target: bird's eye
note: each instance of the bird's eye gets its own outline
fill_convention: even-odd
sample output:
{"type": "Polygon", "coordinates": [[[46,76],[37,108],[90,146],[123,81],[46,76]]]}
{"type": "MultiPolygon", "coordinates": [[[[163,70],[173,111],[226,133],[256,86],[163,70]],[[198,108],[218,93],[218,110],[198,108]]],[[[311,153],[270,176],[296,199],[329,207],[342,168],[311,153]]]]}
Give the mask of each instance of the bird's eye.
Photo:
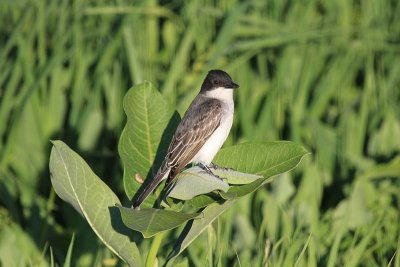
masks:
{"type": "Polygon", "coordinates": [[[219,85],[219,81],[218,80],[214,80],[212,81],[213,85],[219,85]]]}

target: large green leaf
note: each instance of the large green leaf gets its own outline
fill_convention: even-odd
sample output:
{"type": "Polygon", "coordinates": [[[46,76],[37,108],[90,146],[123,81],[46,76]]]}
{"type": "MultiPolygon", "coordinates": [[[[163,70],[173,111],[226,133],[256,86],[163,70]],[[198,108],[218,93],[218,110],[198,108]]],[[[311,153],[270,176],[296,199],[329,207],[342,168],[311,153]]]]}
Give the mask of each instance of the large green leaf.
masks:
{"type": "Polygon", "coordinates": [[[253,143],[245,143],[223,149],[218,153],[215,162],[224,166],[232,166],[239,170],[263,175],[264,178],[255,180],[254,182],[248,184],[237,186],[231,186],[227,193],[222,192],[220,193],[223,198],[228,199],[241,197],[253,192],[263,185],[271,181],[270,177],[293,169],[300,161],[302,157],[308,153],[303,147],[293,142],[287,141],[275,141],[277,142],[253,143]]]}
{"type": "MultiPolygon", "coordinates": [[[[241,197],[253,192],[263,185],[271,181],[270,177],[290,170],[296,166],[304,155],[309,154],[306,150],[296,143],[285,141],[279,141],[275,142],[255,143],[246,143],[222,149],[217,155],[214,161],[223,166],[227,166],[235,168],[239,170],[260,174],[263,176],[239,172],[234,170],[225,170],[221,168],[213,169],[214,173],[222,177],[227,179],[228,183],[233,184],[244,183],[241,185],[231,185],[228,192],[219,192],[220,196],[225,199],[231,199],[241,197]]],[[[192,206],[199,208],[219,200],[210,196],[197,196],[187,202],[192,206]]]]}
{"type": "Polygon", "coordinates": [[[225,198],[232,198],[240,196],[236,188],[242,186],[233,186],[229,187],[229,185],[244,184],[253,184],[247,187],[241,192],[249,192],[250,188],[253,188],[253,192],[258,187],[266,181],[262,176],[240,172],[230,169],[215,167],[210,168],[214,174],[222,178],[221,180],[208,174],[198,166],[195,166],[184,171],[176,177],[176,184],[167,196],[182,200],[187,200],[188,204],[195,208],[201,208],[218,200],[217,194],[213,197],[209,195],[204,195],[206,194],[219,189],[221,195],[225,198]],[[264,179],[258,183],[254,182],[260,179],[264,179]],[[234,194],[227,193],[228,190],[234,194]]]}
{"type": "Polygon", "coordinates": [[[124,226],[114,204],[120,204],[119,200],[112,190],[99,178],[93,172],[82,158],[61,141],[54,141],[50,159],[50,166],[51,180],[56,193],[65,201],[69,203],[79,212],[83,215],[95,233],[108,248],[131,266],[141,266],[141,260],[138,248],[135,243],[131,242],[129,236],[130,230],[124,226]]]}
{"type": "Polygon", "coordinates": [[[293,142],[287,141],[276,141],[274,142],[253,142],[245,143],[221,149],[214,159],[214,162],[221,166],[231,168],[241,172],[256,174],[261,175],[265,178],[288,171],[296,166],[304,155],[309,153],[301,146],[293,142]]]}
{"type": "Polygon", "coordinates": [[[142,233],[145,238],[151,237],[158,233],[175,228],[189,220],[199,216],[199,213],[189,214],[168,210],[157,209],[153,208],[148,208],[140,210],[136,210],[129,208],[118,206],[119,210],[120,210],[122,219],[125,225],[134,230],[142,233]]]}
{"type": "Polygon", "coordinates": [[[186,201],[187,204],[196,209],[202,208],[205,207],[210,204],[219,200],[219,198],[218,196],[214,197],[209,194],[205,195],[200,195],[195,197],[191,199],[186,201]]]}
{"type": "MultiPolygon", "coordinates": [[[[122,133],[119,144],[118,150],[123,162],[124,170],[124,186],[127,195],[131,200],[141,185],[135,178],[138,175],[144,178],[153,176],[160,165],[164,157],[170,141],[180,119],[178,114],[174,110],[166,101],[157,90],[155,90],[149,81],[135,86],[127,92],[123,104],[125,112],[127,116],[127,123],[122,133]]],[[[155,200],[154,196],[150,195],[142,206],[145,207],[150,207],[155,200]]]]}
{"type": "Polygon", "coordinates": [[[239,172],[235,170],[226,168],[220,168],[210,167],[211,171],[216,175],[217,175],[226,180],[229,184],[233,184],[233,185],[237,184],[241,185],[242,184],[247,184],[255,181],[263,177],[263,176],[252,174],[247,173],[239,172]]]}
{"type": "Polygon", "coordinates": [[[211,192],[215,190],[220,190],[224,192],[228,192],[229,186],[226,181],[209,174],[197,166],[185,170],[176,176],[176,182],[174,186],[167,196],[182,200],[187,200],[191,199],[196,196],[201,194],[205,194],[211,192]]]}
{"type": "MultiPolygon", "coordinates": [[[[204,216],[202,219],[196,220],[187,224],[185,229],[176,243],[169,257],[171,259],[179,254],[198,236],[202,233],[206,227],[236,201],[237,199],[254,191],[263,185],[271,181],[270,177],[293,169],[308,152],[302,147],[296,143],[285,141],[280,141],[276,142],[256,143],[246,143],[222,149],[217,155],[215,162],[221,166],[234,168],[239,171],[254,173],[264,176],[248,184],[237,186],[231,186],[227,193],[219,192],[223,198],[227,199],[223,204],[213,203],[205,208],[203,212],[204,216]]],[[[200,196],[189,202],[194,206],[199,205],[209,204],[213,199],[200,196]]]]}
{"type": "MultiPolygon", "coordinates": [[[[231,186],[227,193],[224,189],[219,194],[205,194],[205,192],[200,195],[196,194],[185,202],[194,208],[202,208],[214,202],[221,200],[221,196],[226,199],[234,198],[240,196],[236,192],[236,186],[232,186],[232,185],[240,184],[243,185],[251,183],[253,185],[245,187],[247,191],[252,187],[255,189],[265,183],[269,181],[265,181],[262,176],[251,174],[239,172],[232,169],[221,168],[217,167],[211,167],[212,172],[216,175],[220,176],[224,180],[228,182],[231,186]],[[256,181],[260,179],[262,179],[257,184],[256,181]],[[229,192],[233,192],[232,194],[229,192]]],[[[176,198],[181,199],[180,195],[179,197],[180,192],[187,189],[183,187],[174,193],[179,195],[176,198]]],[[[177,183],[180,179],[184,179],[187,177],[183,176],[178,179],[177,183]]],[[[188,187],[192,187],[190,183],[187,183],[188,187]]],[[[214,178],[212,182],[216,182],[214,178]]],[[[168,196],[172,196],[171,194],[168,196]]],[[[208,191],[211,192],[212,190],[208,191]]]]}
{"type": "Polygon", "coordinates": [[[229,199],[238,198],[244,196],[253,192],[263,185],[272,181],[274,179],[272,178],[261,178],[249,184],[237,186],[233,186],[227,191],[229,192],[220,192],[220,195],[225,199],[229,199]]]}

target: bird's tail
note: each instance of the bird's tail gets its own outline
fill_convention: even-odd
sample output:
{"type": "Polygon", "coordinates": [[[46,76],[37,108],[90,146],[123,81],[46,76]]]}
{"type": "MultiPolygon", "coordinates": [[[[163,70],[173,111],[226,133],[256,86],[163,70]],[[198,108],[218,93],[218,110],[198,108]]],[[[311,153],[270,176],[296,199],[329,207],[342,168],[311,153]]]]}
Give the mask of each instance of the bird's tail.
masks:
{"type": "Polygon", "coordinates": [[[157,173],[153,178],[151,182],[141,191],[134,201],[132,205],[132,209],[137,209],[152,191],[166,178],[170,171],[170,168],[167,167],[163,164],[160,168],[157,173]]]}

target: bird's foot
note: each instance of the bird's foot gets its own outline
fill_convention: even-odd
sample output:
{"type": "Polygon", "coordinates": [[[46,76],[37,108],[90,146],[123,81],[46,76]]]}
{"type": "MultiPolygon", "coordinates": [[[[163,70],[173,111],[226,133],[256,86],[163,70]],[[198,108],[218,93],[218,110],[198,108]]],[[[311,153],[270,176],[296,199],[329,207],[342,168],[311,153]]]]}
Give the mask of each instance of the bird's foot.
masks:
{"type": "Polygon", "coordinates": [[[234,170],[231,168],[222,167],[212,162],[209,164],[209,168],[216,169],[220,169],[225,171],[234,170]]]}
{"type": "MultiPolygon", "coordinates": [[[[198,166],[201,168],[207,173],[221,180],[223,179],[219,176],[215,174],[210,170],[209,166],[206,165],[202,163],[198,163],[198,166]]],[[[210,165],[211,168],[215,168],[214,167],[210,165]]]]}

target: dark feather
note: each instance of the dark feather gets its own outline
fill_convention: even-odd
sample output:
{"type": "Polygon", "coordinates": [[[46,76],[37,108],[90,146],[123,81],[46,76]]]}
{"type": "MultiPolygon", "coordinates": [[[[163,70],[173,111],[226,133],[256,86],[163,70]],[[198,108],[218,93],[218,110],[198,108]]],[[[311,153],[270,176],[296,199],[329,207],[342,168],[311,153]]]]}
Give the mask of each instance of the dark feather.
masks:
{"type": "MultiPolygon", "coordinates": [[[[220,123],[222,112],[222,106],[219,100],[209,98],[205,101],[198,105],[190,106],[186,112],[183,119],[179,125],[169,147],[165,161],[166,165],[171,168],[171,171],[167,181],[167,184],[171,182],[174,178],[193,158],[199,151],[207,140],[218,127],[220,123]]],[[[196,97],[206,97],[200,94],[196,97]]],[[[197,101],[192,102],[196,103],[197,101]]]]}

